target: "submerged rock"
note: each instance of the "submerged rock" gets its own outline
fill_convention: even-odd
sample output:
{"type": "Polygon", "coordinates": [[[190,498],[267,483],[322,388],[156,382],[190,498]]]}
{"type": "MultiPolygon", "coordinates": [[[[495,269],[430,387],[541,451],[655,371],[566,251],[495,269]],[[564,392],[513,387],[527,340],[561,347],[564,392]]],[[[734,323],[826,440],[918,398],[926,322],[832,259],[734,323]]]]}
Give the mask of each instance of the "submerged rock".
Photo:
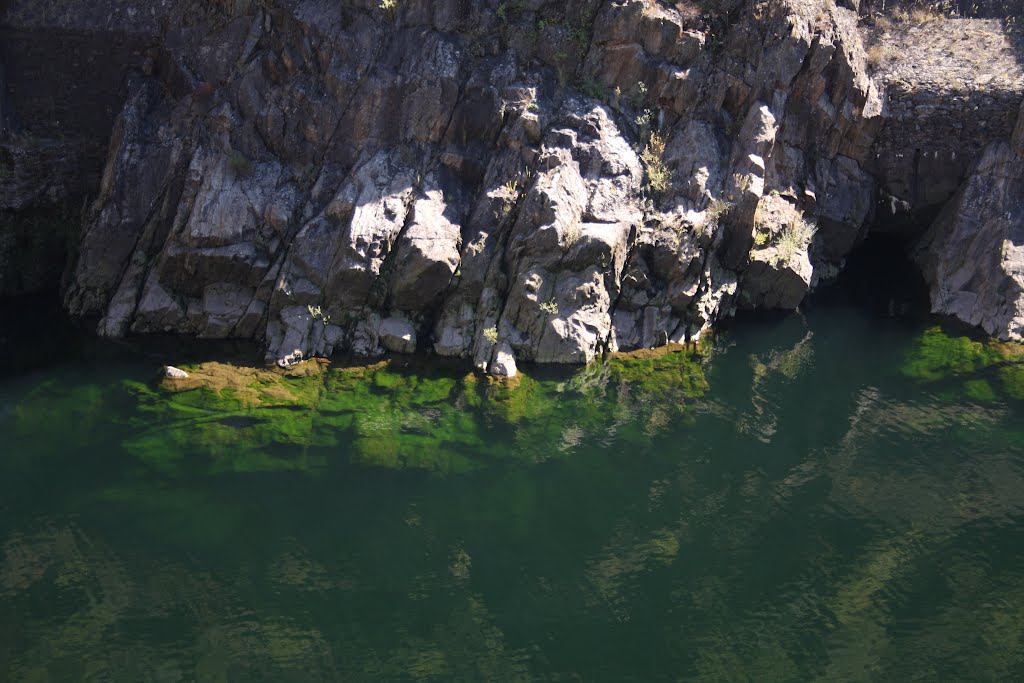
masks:
{"type": "Polygon", "coordinates": [[[961,385],[960,391],[965,398],[983,401],[992,401],[998,399],[1024,400],[1024,345],[990,339],[978,340],[955,334],[937,326],[925,331],[905,357],[901,370],[905,376],[921,382],[940,382],[951,386],[961,385]]]}
{"type": "Polygon", "coordinates": [[[153,428],[142,430],[126,442],[126,449],[148,465],[173,473],[184,467],[209,467],[211,471],[307,470],[313,473],[326,466],[328,458],[347,457],[362,464],[379,467],[425,469],[445,473],[466,471],[508,458],[530,460],[563,440],[567,429],[577,436],[558,451],[568,457],[583,437],[607,438],[611,429],[626,439],[645,439],[655,431],[678,423],[708,388],[701,362],[691,349],[675,347],[605,358],[573,372],[563,368],[542,380],[516,370],[509,347],[498,344],[497,363],[509,363],[500,370],[514,381],[483,378],[456,365],[405,359],[355,366],[335,366],[316,358],[288,368],[260,368],[209,362],[190,367],[188,380],[164,380],[157,389],[137,383],[131,390],[153,428]],[[515,430],[516,438],[504,440],[499,447],[482,448],[497,424],[515,430]],[[183,463],[179,454],[187,450],[197,456],[183,463]]]}

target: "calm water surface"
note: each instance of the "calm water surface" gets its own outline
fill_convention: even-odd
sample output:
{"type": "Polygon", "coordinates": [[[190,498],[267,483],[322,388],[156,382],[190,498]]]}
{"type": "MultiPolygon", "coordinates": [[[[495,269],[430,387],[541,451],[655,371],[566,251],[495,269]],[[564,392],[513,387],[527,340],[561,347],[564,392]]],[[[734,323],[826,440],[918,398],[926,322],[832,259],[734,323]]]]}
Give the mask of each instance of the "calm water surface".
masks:
{"type": "Polygon", "coordinates": [[[38,339],[0,384],[0,680],[17,681],[682,680],[1020,680],[1024,675],[1024,398],[1013,361],[980,360],[982,347],[931,328],[934,322],[890,315],[902,304],[836,297],[785,318],[741,321],[721,334],[700,360],[681,354],[581,371],[533,371],[517,388],[492,385],[457,369],[392,365],[367,371],[337,370],[276,385],[171,393],[158,388],[153,374],[170,352],[144,347],[94,345],[53,354],[38,339]]]}

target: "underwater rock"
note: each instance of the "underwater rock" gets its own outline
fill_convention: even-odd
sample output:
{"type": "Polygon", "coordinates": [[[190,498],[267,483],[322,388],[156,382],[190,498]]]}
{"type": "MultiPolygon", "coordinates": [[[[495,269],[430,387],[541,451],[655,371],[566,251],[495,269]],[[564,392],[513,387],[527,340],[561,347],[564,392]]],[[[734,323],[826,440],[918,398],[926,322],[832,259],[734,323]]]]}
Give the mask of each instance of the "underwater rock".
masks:
{"type": "Polygon", "coordinates": [[[906,355],[901,370],[904,375],[920,382],[939,383],[946,389],[958,387],[961,397],[977,400],[990,401],[1000,399],[1024,400],[1024,345],[992,339],[979,340],[957,335],[937,325],[925,331],[906,355]]]}
{"type": "MultiPolygon", "coordinates": [[[[148,428],[135,430],[124,446],[147,465],[169,472],[208,468],[210,472],[290,470],[318,472],[331,460],[344,456],[369,466],[428,469],[440,472],[468,471],[509,457],[528,460],[562,440],[569,425],[572,433],[607,436],[612,425],[621,438],[644,440],[655,431],[680,422],[709,388],[700,358],[691,348],[673,347],[600,359],[581,369],[558,368],[539,378],[517,371],[510,347],[499,342],[495,370],[515,380],[486,380],[451,363],[417,362],[408,358],[382,361],[371,365],[333,366],[325,359],[311,359],[285,369],[209,362],[187,367],[190,377],[184,380],[163,379],[156,387],[132,381],[129,388],[148,428]],[[497,424],[515,428],[516,438],[503,440],[500,447],[480,448],[497,424]],[[179,457],[187,449],[196,459],[179,457]]],[[[558,450],[568,456],[572,447],[558,450]]]]}

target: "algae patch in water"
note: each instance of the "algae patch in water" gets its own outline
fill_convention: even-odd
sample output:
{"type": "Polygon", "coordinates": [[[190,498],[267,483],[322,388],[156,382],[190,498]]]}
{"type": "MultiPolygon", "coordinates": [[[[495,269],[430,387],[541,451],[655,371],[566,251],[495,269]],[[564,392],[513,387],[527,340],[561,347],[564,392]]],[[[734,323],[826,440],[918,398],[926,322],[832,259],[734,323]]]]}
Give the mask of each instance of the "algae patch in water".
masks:
{"type": "Polygon", "coordinates": [[[623,438],[647,438],[656,430],[684,418],[688,401],[705,393],[709,389],[698,357],[688,349],[674,348],[661,351],[618,355],[581,369],[546,371],[542,376],[521,375],[512,381],[498,381],[448,367],[390,361],[359,367],[331,367],[327,361],[313,360],[285,369],[240,367],[214,362],[185,367],[189,379],[164,379],[158,388],[134,387],[142,420],[139,434],[125,443],[138,458],[168,473],[187,471],[260,471],[290,469],[315,474],[339,455],[351,463],[401,469],[410,468],[449,474],[468,471],[503,459],[539,461],[573,452],[591,436],[617,432],[623,438]],[[483,448],[496,433],[504,435],[497,447],[483,448]]]}
{"type": "Polygon", "coordinates": [[[1024,399],[1024,345],[991,339],[973,340],[966,336],[956,336],[936,326],[926,330],[906,355],[901,370],[905,376],[924,382],[952,384],[954,396],[967,398],[977,401],[990,401],[1006,398],[1018,400],[1024,399]]]}

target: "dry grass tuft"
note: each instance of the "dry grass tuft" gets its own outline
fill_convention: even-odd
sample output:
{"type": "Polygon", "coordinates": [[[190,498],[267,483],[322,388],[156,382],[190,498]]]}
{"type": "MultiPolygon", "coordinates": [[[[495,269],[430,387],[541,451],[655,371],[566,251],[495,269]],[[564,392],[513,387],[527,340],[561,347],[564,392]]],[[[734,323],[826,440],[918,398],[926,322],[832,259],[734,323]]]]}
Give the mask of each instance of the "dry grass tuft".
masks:
{"type": "Polygon", "coordinates": [[[658,193],[662,193],[670,187],[672,174],[662,160],[666,145],[665,140],[657,133],[651,132],[649,141],[641,155],[646,172],[648,183],[651,189],[658,193]]]}
{"type": "Polygon", "coordinates": [[[701,19],[703,13],[701,8],[697,3],[692,0],[683,0],[675,3],[675,8],[679,13],[684,24],[693,26],[701,19]]]}
{"type": "Polygon", "coordinates": [[[888,61],[888,51],[881,45],[876,44],[869,48],[867,52],[867,64],[870,69],[875,70],[881,69],[888,61]]]}

